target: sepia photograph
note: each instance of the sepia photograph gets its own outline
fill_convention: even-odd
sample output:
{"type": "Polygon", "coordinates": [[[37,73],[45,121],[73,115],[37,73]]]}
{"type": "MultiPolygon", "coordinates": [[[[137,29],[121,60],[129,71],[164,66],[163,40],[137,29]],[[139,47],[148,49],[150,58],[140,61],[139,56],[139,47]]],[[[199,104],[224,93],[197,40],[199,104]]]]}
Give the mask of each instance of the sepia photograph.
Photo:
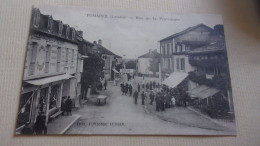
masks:
{"type": "Polygon", "coordinates": [[[35,5],[32,9],[29,35],[26,49],[24,68],[20,99],[15,130],[16,135],[236,135],[236,126],[230,74],[223,22],[220,14],[187,14],[163,12],[131,11],[104,9],[94,9],[78,7],[35,5]]]}

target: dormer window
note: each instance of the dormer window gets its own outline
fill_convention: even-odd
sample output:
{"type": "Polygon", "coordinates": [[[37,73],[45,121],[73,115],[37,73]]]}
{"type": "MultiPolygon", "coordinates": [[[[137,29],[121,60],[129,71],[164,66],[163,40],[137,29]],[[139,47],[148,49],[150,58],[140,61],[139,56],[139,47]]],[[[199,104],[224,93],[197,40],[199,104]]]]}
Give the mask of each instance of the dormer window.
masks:
{"type": "Polygon", "coordinates": [[[49,16],[48,19],[48,24],[47,28],[49,32],[52,30],[52,25],[53,21],[52,16],[49,16]]]}
{"type": "Polygon", "coordinates": [[[69,38],[69,28],[70,28],[67,24],[66,33],[66,38],[69,38]]]}
{"type": "Polygon", "coordinates": [[[40,13],[39,9],[35,9],[34,14],[33,22],[33,26],[37,28],[39,27],[40,13]]]}
{"type": "Polygon", "coordinates": [[[76,29],[72,28],[72,40],[76,39],[75,38],[75,30],[76,29]]]}
{"type": "Polygon", "coordinates": [[[58,34],[61,35],[62,35],[63,25],[62,21],[59,21],[59,25],[58,34]]]}

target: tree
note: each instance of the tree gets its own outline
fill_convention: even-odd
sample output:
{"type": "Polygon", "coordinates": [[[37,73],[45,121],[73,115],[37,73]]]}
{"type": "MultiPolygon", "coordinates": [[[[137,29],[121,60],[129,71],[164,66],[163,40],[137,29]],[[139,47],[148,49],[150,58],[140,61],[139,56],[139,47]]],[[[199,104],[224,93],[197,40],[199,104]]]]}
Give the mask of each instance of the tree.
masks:
{"type": "Polygon", "coordinates": [[[126,69],[136,69],[136,61],[135,60],[131,60],[127,62],[126,62],[125,66],[126,64],[126,69]]]}
{"type": "Polygon", "coordinates": [[[153,76],[154,76],[157,74],[155,73],[159,71],[159,55],[157,55],[156,57],[155,52],[153,56],[149,61],[150,65],[149,64],[149,69],[152,73],[153,71],[153,76]]]}
{"type": "Polygon", "coordinates": [[[103,77],[103,72],[104,62],[98,54],[90,54],[89,57],[84,60],[83,69],[82,78],[81,76],[81,80],[82,88],[81,86],[82,92],[82,98],[86,99],[86,96],[88,89],[90,86],[94,88],[95,90],[97,83],[101,82],[100,81],[100,78],[103,77]]]}

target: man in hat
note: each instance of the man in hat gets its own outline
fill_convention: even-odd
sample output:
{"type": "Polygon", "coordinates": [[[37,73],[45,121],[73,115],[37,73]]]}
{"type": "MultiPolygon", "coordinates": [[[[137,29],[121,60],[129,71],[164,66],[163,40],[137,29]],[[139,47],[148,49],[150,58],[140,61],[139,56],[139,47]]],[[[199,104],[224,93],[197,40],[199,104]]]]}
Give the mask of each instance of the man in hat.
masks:
{"type": "Polygon", "coordinates": [[[136,105],[137,103],[137,101],[139,94],[137,91],[135,91],[133,97],[134,95],[135,103],[136,105]]]}
{"type": "Polygon", "coordinates": [[[33,130],[32,125],[31,127],[30,122],[26,122],[24,127],[21,131],[21,134],[25,134],[30,135],[28,134],[33,134],[34,131],[33,130]]]}
{"type": "Polygon", "coordinates": [[[46,118],[47,117],[43,114],[45,113],[41,111],[40,113],[39,111],[39,114],[36,119],[35,125],[34,126],[34,130],[36,133],[37,134],[47,134],[46,118]]]}
{"type": "Polygon", "coordinates": [[[66,101],[66,106],[67,116],[69,115],[73,115],[71,114],[72,104],[72,99],[71,101],[70,96],[68,96],[68,99],[66,101]]]}

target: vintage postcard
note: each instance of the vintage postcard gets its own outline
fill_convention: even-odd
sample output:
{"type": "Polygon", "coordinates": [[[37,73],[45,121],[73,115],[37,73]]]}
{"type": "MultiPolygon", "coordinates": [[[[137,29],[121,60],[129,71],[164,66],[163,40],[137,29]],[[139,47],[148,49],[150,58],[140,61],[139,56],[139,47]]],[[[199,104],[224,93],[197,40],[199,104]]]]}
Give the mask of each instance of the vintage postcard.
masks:
{"type": "Polygon", "coordinates": [[[89,9],[77,7],[53,6],[33,6],[31,16],[30,30],[25,60],[24,70],[19,107],[17,116],[16,135],[66,134],[91,135],[236,135],[236,130],[234,109],[224,29],[221,15],[215,14],[180,14],[157,12],[112,10],[106,9],[89,9]]]}

